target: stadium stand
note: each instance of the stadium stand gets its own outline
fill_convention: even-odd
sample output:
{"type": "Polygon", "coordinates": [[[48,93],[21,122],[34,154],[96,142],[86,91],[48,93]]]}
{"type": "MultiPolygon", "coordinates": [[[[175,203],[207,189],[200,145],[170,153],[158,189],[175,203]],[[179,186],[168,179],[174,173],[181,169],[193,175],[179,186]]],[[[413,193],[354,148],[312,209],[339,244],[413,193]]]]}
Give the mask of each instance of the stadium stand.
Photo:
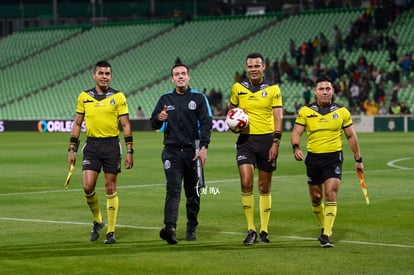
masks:
{"type": "Polygon", "coordinates": [[[46,50],[47,48],[59,43],[63,43],[64,40],[66,40],[82,31],[81,27],[75,26],[77,27],[71,27],[37,30],[31,29],[23,30],[19,32],[16,32],[2,40],[0,44],[0,50],[2,54],[0,57],[0,69],[4,70],[6,66],[10,66],[15,63],[23,61],[39,52],[46,50]]]}
{"type": "MultiPolygon", "coordinates": [[[[1,81],[0,87],[4,92],[0,101],[0,119],[66,119],[74,116],[74,103],[80,91],[92,87],[90,67],[99,59],[108,59],[113,66],[115,76],[111,86],[121,89],[128,97],[132,117],[137,106],[141,106],[145,114],[149,115],[159,95],[172,88],[168,71],[177,57],[190,66],[191,86],[199,90],[208,92],[212,90],[221,91],[225,100],[228,96],[233,82],[233,76],[236,71],[243,72],[245,55],[254,51],[260,52],[272,62],[276,59],[281,60],[282,56],[288,52],[290,38],[302,44],[323,32],[332,44],[333,37],[333,26],[337,25],[343,33],[347,33],[350,22],[357,20],[365,9],[355,8],[300,13],[296,15],[283,18],[280,14],[244,17],[208,17],[177,25],[170,22],[100,26],[61,38],[56,46],[52,40],[44,45],[40,52],[34,55],[21,52],[20,57],[27,60],[2,69],[2,74],[7,81],[1,81]]],[[[398,34],[399,47],[398,54],[412,52],[414,29],[414,13],[410,11],[397,18],[388,28],[386,32],[398,34]]],[[[294,102],[302,101],[302,83],[288,79],[287,75],[282,75],[280,84],[287,112],[294,112],[294,102]]],[[[384,70],[389,71],[399,64],[388,62],[389,54],[386,50],[364,52],[367,59],[384,70]]],[[[413,110],[414,100],[412,87],[406,85],[413,76],[412,72],[403,78],[403,86],[399,89],[400,97],[413,110]]],[[[337,58],[331,50],[323,56],[318,56],[326,67],[337,67],[337,58]]],[[[350,52],[343,50],[339,53],[344,56],[348,64],[356,62],[361,50],[357,49],[350,52]]],[[[385,86],[389,97],[392,85],[388,80],[385,86]]],[[[341,103],[348,105],[347,98],[336,98],[341,103]]],[[[0,41],[0,50],[2,46],[7,39],[0,41]]],[[[295,62],[288,54],[288,62],[295,62]]],[[[311,68],[305,68],[307,73],[311,74],[311,68]]],[[[20,59],[16,57],[4,57],[1,62],[7,58],[20,59]]]]}

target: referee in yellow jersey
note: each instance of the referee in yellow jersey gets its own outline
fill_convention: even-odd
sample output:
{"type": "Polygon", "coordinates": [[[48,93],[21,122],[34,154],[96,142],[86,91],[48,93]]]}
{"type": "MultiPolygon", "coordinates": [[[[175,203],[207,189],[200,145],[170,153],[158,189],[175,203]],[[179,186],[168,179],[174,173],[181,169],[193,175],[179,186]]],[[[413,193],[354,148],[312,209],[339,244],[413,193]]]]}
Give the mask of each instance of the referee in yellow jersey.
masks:
{"type": "Polygon", "coordinates": [[[295,159],[299,161],[305,160],[308,187],[312,205],[312,209],[321,226],[321,234],[319,238],[320,244],[322,248],[333,247],[330,237],[337,212],[337,194],[340,186],[342,171],[343,156],[342,149],[342,134],[344,133],[355,159],[356,169],[363,172],[364,167],[362,161],[359,144],[350,113],[346,108],[337,104],[333,101],[334,89],[331,80],[327,77],[321,77],[316,80],[316,85],[314,89],[314,93],[316,101],[301,108],[297,116],[291,136],[291,142],[295,159]],[[307,154],[305,158],[300,146],[301,136],[306,130],[307,142],[307,154]]]}
{"type": "Polygon", "coordinates": [[[248,127],[241,132],[237,140],[236,147],[236,159],[238,166],[241,185],[241,195],[242,205],[247,223],[247,234],[243,242],[246,245],[251,245],[255,243],[258,237],[254,220],[254,214],[255,210],[254,203],[253,187],[254,177],[254,169],[258,168],[258,187],[259,195],[260,227],[259,242],[269,243],[268,228],[272,201],[271,192],[272,175],[276,168],[276,161],[283,129],[282,125],[283,111],[282,95],[279,86],[264,79],[264,71],[266,67],[264,59],[262,55],[258,53],[252,53],[247,56],[245,65],[245,69],[248,77],[240,82],[234,84],[231,91],[230,102],[230,108],[238,107],[244,110],[249,116],[249,122],[248,127]]]}
{"type": "Polygon", "coordinates": [[[83,175],[83,185],[86,202],[90,209],[94,219],[93,226],[90,236],[90,241],[96,241],[100,235],[100,231],[105,225],[100,208],[98,204],[98,197],[95,191],[98,176],[102,169],[104,173],[104,180],[106,196],[107,222],[108,223],[105,244],[112,244],[116,242],[115,235],[115,227],[118,211],[118,195],[116,187],[117,181],[117,176],[121,171],[122,150],[119,139],[119,124],[122,127],[126,146],[125,167],[129,170],[133,165],[133,140],[126,98],[122,92],[112,89],[109,85],[112,78],[112,72],[111,65],[105,61],[100,61],[94,67],[92,76],[96,83],[95,87],[86,91],[81,92],[78,98],[75,117],[70,137],[70,142],[68,152],[68,164],[70,165],[76,161],[76,154],[83,122],[85,121],[87,139],[82,149],[83,157],[82,165],[83,175]]]}

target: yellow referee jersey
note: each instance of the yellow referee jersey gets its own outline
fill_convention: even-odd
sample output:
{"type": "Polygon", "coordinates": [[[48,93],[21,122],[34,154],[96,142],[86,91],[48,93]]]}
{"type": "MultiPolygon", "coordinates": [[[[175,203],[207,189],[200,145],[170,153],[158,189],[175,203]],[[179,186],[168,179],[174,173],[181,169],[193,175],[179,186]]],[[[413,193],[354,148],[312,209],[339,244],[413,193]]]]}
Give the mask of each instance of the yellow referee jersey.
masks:
{"type": "Polygon", "coordinates": [[[352,125],[352,120],[350,112],[345,108],[334,103],[329,108],[322,108],[313,103],[313,104],[305,106],[301,108],[296,119],[295,123],[305,127],[307,136],[307,151],[314,153],[328,153],[342,150],[342,137],[343,129],[352,125]]]}
{"type": "Polygon", "coordinates": [[[84,118],[86,126],[86,135],[89,137],[102,138],[119,136],[119,116],[128,115],[128,107],[124,93],[110,89],[103,95],[98,95],[94,89],[91,90],[82,92],[78,97],[76,112],[84,115],[84,118]]]}
{"type": "Polygon", "coordinates": [[[248,80],[245,80],[234,84],[231,91],[230,102],[233,105],[243,109],[249,115],[249,123],[247,128],[241,133],[248,134],[268,134],[274,132],[274,125],[273,108],[283,107],[282,95],[278,85],[265,81],[259,85],[251,85],[248,80]]]}

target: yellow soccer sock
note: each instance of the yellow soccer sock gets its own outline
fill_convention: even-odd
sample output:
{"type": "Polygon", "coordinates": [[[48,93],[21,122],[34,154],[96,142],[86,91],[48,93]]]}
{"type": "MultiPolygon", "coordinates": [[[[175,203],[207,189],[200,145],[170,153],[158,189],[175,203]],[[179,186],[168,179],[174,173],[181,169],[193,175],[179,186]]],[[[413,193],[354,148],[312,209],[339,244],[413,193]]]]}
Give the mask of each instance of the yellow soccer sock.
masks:
{"type": "Polygon", "coordinates": [[[315,215],[317,219],[320,224],[321,228],[324,228],[325,214],[324,209],[324,205],[323,201],[321,201],[317,203],[312,203],[312,210],[315,215]]]}
{"type": "Polygon", "coordinates": [[[86,201],[91,211],[95,221],[99,223],[102,223],[102,216],[98,203],[98,197],[94,190],[91,194],[84,194],[86,201]]]}
{"type": "Polygon", "coordinates": [[[248,227],[249,230],[253,230],[256,231],[256,229],[254,223],[254,197],[252,192],[248,193],[242,193],[242,204],[246,219],[248,227]]]}
{"type": "Polygon", "coordinates": [[[260,231],[268,232],[268,226],[270,218],[270,213],[272,201],[271,195],[270,193],[268,194],[260,194],[260,198],[259,196],[260,202],[260,211],[261,227],[260,231]]]}
{"type": "Polygon", "coordinates": [[[107,200],[107,216],[108,222],[107,233],[111,232],[115,232],[115,228],[118,211],[118,207],[119,203],[118,194],[116,191],[114,194],[110,195],[106,194],[107,200]]]}
{"type": "Polygon", "coordinates": [[[334,223],[337,211],[337,203],[335,202],[326,202],[325,212],[325,216],[324,231],[324,235],[330,236],[334,223]]]}

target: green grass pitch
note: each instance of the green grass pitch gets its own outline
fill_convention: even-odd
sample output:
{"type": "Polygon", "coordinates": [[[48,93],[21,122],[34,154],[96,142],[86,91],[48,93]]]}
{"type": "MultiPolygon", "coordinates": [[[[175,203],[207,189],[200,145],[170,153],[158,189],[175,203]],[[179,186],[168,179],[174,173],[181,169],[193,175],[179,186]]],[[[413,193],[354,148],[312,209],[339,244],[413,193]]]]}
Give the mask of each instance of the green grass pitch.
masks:
{"type": "MultiPolygon", "coordinates": [[[[162,148],[162,134],[153,132],[134,132],[135,164],[132,170],[123,170],[118,179],[118,189],[120,204],[116,233],[117,243],[109,246],[103,244],[106,227],[97,242],[88,241],[92,218],[84,200],[81,181],[80,155],[69,189],[62,189],[67,173],[67,150],[69,133],[7,133],[0,133],[0,169],[1,179],[0,202],[0,274],[297,274],[412,274],[414,265],[414,133],[360,133],[359,137],[366,170],[365,177],[371,205],[366,205],[354,166],[353,157],[345,140],[344,147],[344,170],[342,183],[338,198],[338,211],[332,238],[336,248],[323,250],[316,239],[319,233],[317,222],[311,211],[303,163],[293,159],[290,143],[290,133],[284,133],[278,160],[278,169],[273,176],[272,191],[273,202],[269,230],[271,244],[258,243],[247,248],[242,243],[247,228],[241,205],[240,186],[235,161],[234,143],[237,135],[213,132],[205,170],[206,188],[203,194],[196,242],[184,241],[185,229],[184,197],[182,198],[177,231],[179,245],[169,246],[158,235],[162,226],[165,183],[160,157],[162,148]]],[[[97,187],[101,208],[106,219],[104,188],[101,174],[97,187]]],[[[259,216],[257,212],[255,225],[259,228],[259,216]]],[[[257,186],[255,182],[255,196],[258,197],[257,186]]]]}

